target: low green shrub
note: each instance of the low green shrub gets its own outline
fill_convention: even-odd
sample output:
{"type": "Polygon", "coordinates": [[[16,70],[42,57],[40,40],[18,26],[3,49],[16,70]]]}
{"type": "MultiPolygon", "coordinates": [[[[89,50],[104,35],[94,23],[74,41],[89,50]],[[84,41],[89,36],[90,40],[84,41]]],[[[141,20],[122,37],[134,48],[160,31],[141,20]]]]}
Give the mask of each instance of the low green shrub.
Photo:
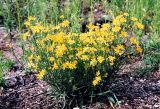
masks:
{"type": "Polygon", "coordinates": [[[103,87],[106,85],[106,81],[109,81],[109,77],[118,71],[119,67],[127,58],[127,54],[141,54],[142,52],[138,38],[129,34],[134,33],[138,36],[141,34],[141,30],[145,27],[140,23],[139,23],[137,18],[133,17],[129,17],[128,13],[124,13],[118,16],[113,19],[113,23],[108,23],[101,25],[102,27],[101,29],[98,23],[97,26],[90,24],[88,25],[89,31],[85,33],[77,33],[70,31],[70,22],[64,19],[63,22],[57,25],[47,25],[37,22],[36,18],[30,16],[25,24],[28,29],[28,31],[21,35],[24,40],[24,43],[29,43],[30,47],[25,47],[26,51],[25,53],[28,57],[28,62],[27,66],[34,71],[38,72],[37,77],[46,81],[52,86],[55,92],[54,94],[58,96],[63,96],[67,101],[66,103],[68,106],[72,104],[72,106],[77,104],[78,105],[82,104],[90,99],[97,96],[97,94],[107,90],[103,87]]]}
{"type": "Polygon", "coordinates": [[[144,44],[143,42],[143,49],[144,51],[143,56],[142,65],[138,70],[137,68],[137,73],[142,76],[143,75],[159,70],[160,66],[160,39],[158,35],[157,34],[153,35],[151,35],[153,36],[148,39],[147,40],[144,44]]]}
{"type": "Polygon", "coordinates": [[[8,59],[3,59],[3,53],[4,52],[0,51],[0,86],[3,86],[4,84],[4,77],[3,79],[5,72],[7,72],[11,67],[12,66],[14,65],[14,62],[12,60],[8,59]]]}

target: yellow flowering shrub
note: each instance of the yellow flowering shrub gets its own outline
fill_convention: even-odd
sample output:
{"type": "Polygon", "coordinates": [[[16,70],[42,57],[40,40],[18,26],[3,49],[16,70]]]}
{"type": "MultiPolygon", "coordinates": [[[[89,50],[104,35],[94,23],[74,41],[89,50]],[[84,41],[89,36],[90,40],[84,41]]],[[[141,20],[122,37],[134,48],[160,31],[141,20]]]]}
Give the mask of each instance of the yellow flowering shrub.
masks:
{"type": "MultiPolygon", "coordinates": [[[[142,48],[141,50],[140,44],[137,37],[130,36],[129,32],[131,31],[135,33],[143,28],[143,24],[139,23],[137,18],[134,17],[130,18],[127,13],[118,16],[113,19],[113,23],[106,23],[101,26],[89,24],[88,27],[89,31],[85,33],[75,33],[69,30],[70,22],[64,19],[63,22],[56,25],[45,25],[41,22],[37,22],[34,17],[29,17],[25,24],[28,29],[26,33],[22,34],[23,40],[31,46],[25,51],[29,52],[28,59],[28,67],[34,71],[39,72],[36,76],[40,79],[43,79],[53,86],[58,92],[64,93],[68,96],[74,94],[78,92],[85,93],[84,91],[91,90],[93,91],[100,87],[103,82],[101,81],[107,79],[107,75],[113,74],[119,67],[123,62],[125,60],[124,57],[131,53],[138,53],[136,54],[142,53],[142,48]]],[[[60,17],[63,18],[63,16],[60,17]]]]}

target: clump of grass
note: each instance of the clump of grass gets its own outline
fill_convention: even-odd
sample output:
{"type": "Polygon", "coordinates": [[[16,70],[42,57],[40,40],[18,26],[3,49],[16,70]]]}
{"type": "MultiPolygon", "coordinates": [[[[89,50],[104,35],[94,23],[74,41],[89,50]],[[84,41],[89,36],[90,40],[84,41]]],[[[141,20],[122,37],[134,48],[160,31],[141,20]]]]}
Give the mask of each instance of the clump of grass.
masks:
{"type": "Polygon", "coordinates": [[[138,69],[137,70],[138,75],[144,76],[143,75],[151,73],[156,71],[160,69],[160,42],[159,37],[157,33],[156,33],[152,35],[155,37],[151,37],[148,39],[147,40],[144,44],[143,42],[144,53],[143,54],[142,66],[138,69]]]}
{"type": "Polygon", "coordinates": [[[3,66],[2,59],[2,52],[0,52],[0,86],[2,86],[3,82],[3,69],[2,64],[3,66]]]}
{"type": "Polygon", "coordinates": [[[0,86],[3,86],[4,84],[4,77],[3,79],[5,72],[7,72],[11,67],[12,66],[14,65],[14,62],[12,60],[8,59],[3,59],[3,53],[4,52],[0,51],[0,86]]]}

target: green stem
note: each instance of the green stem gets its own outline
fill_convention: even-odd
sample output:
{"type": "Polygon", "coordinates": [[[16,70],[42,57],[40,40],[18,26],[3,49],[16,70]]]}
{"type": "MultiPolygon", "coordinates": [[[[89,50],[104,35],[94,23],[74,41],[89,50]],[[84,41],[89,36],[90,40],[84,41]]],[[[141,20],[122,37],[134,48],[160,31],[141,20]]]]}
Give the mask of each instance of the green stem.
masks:
{"type": "Polygon", "coordinates": [[[18,22],[18,28],[21,33],[22,28],[21,30],[21,26],[20,13],[18,0],[16,0],[16,10],[18,22]]]}

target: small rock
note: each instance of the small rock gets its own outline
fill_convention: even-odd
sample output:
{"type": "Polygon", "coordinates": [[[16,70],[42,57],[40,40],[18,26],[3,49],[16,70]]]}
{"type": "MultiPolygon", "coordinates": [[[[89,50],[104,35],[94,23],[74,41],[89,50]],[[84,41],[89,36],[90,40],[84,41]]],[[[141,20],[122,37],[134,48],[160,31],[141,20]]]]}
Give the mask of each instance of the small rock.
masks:
{"type": "Polygon", "coordinates": [[[8,87],[14,87],[16,85],[17,81],[18,80],[14,77],[12,78],[10,78],[5,81],[5,86],[8,87]]]}
{"type": "Polygon", "coordinates": [[[156,87],[154,86],[152,86],[151,89],[152,91],[156,91],[156,87]]]}
{"type": "Polygon", "coordinates": [[[160,86],[160,79],[157,83],[158,86],[160,86]]]}
{"type": "Polygon", "coordinates": [[[16,74],[20,75],[22,73],[20,72],[22,71],[18,70],[17,69],[16,74]]]}
{"type": "Polygon", "coordinates": [[[142,83],[144,83],[146,79],[140,79],[139,81],[142,83]]]}
{"type": "Polygon", "coordinates": [[[133,80],[133,77],[130,77],[130,80],[133,80]]]}
{"type": "Polygon", "coordinates": [[[159,108],[160,106],[160,104],[156,104],[152,107],[157,108],[159,108]]]}
{"type": "Polygon", "coordinates": [[[10,92],[12,92],[14,90],[10,88],[9,91],[10,92]]]}
{"type": "Polygon", "coordinates": [[[147,109],[151,109],[152,107],[152,105],[145,104],[147,105],[143,106],[143,108],[147,109]]]}

